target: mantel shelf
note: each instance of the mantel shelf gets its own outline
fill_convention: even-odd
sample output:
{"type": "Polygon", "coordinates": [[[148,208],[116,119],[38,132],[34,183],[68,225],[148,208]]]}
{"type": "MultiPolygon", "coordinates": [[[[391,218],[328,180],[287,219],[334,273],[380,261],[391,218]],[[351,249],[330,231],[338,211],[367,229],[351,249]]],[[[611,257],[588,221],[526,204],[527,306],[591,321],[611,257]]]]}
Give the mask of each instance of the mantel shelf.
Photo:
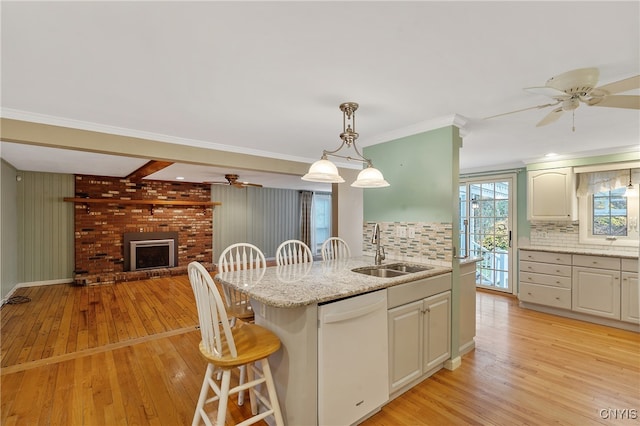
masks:
{"type": "Polygon", "coordinates": [[[204,207],[221,205],[221,202],[203,201],[173,200],[157,199],[134,200],[128,199],[102,198],[84,198],[64,197],[63,201],[70,202],[88,204],[110,204],[133,205],[163,205],[186,206],[200,206],[204,207]]]}

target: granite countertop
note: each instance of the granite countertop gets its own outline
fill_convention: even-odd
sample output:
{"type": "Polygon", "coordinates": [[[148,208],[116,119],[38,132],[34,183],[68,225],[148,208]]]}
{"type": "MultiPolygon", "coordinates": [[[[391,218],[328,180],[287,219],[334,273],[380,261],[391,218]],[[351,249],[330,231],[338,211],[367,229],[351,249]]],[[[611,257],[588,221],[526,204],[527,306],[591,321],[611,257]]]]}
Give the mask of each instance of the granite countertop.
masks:
{"type": "Polygon", "coordinates": [[[638,253],[633,253],[626,251],[602,250],[587,248],[560,247],[550,246],[520,246],[519,249],[524,250],[550,252],[571,254],[592,255],[614,257],[629,259],[638,259],[638,253]]]}
{"type": "MultiPolygon", "coordinates": [[[[427,265],[433,269],[390,278],[382,278],[353,272],[351,269],[374,265],[373,257],[363,256],[344,260],[318,261],[293,265],[276,266],[259,269],[219,273],[215,277],[216,281],[230,285],[249,295],[254,299],[270,306],[290,308],[335,300],[433,276],[439,275],[452,271],[449,267],[427,265]]],[[[390,264],[399,262],[390,260],[383,263],[390,264]]]]}

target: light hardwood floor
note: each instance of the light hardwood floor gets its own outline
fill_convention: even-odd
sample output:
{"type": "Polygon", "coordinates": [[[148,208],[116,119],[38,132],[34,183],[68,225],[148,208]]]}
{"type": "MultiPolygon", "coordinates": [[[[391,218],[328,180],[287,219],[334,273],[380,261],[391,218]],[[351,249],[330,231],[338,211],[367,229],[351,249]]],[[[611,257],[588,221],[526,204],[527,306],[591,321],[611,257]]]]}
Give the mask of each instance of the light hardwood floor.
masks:
{"type": "MultiPolygon", "coordinates": [[[[1,312],[0,424],[8,425],[190,425],[206,364],[198,352],[197,313],[187,276],[134,282],[83,287],[60,285],[19,289],[16,294],[31,297],[26,304],[2,306],[1,312]]],[[[381,412],[366,421],[365,425],[477,425],[552,424],[584,425],[640,424],[640,334],[521,309],[514,297],[478,291],[476,350],[463,357],[462,366],[454,371],[442,370],[384,407],[381,412]]],[[[249,406],[237,407],[234,400],[230,405],[226,423],[232,424],[243,418],[249,406]]]]}

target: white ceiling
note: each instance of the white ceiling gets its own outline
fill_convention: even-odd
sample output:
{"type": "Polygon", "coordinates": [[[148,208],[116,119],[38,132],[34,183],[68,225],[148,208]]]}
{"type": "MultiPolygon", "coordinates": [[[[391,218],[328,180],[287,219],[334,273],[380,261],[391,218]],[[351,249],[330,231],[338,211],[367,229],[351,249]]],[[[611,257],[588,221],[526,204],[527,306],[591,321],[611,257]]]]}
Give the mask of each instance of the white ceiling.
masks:
{"type": "MultiPolygon", "coordinates": [[[[550,151],[570,157],[637,150],[640,139],[640,111],[581,105],[575,112],[575,132],[570,112],[548,127],[534,127],[550,110],[531,110],[488,120],[483,117],[548,103],[550,98],[525,92],[524,87],[541,86],[551,77],[576,68],[597,67],[600,71],[600,85],[640,74],[640,2],[578,2],[387,1],[183,2],[2,2],[1,113],[3,117],[149,138],[164,141],[308,162],[317,161],[323,149],[336,149],[343,120],[337,105],[348,100],[358,102],[357,125],[360,147],[382,142],[409,129],[422,130],[455,116],[463,119],[464,147],[461,152],[461,170],[466,172],[514,167],[539,160],[550,151]]],[[[54,150],[3,142],[1,156],[18,169],[123,176],[138,168],[145,160],[54,150]]],[[[149,177],[171,180],[181,174],[189,180],[222,180],[225,173],[237,172],[242,180],[277,186],[302,185],[298,177],[273,176],[251,171],[175,165],[149,177]]]]}

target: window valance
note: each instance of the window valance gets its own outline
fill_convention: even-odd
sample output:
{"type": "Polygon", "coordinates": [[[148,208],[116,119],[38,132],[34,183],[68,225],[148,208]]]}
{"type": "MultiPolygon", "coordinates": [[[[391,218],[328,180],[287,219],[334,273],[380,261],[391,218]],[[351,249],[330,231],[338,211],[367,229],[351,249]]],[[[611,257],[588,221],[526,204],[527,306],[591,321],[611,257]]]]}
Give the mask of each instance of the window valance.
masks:
{"type": "MultiPolygon", "coordinates": [[[[625,187],[629,184],[629,169],[622,169],[620,170],[601,171],[595,172],[579,173],[579,177],[578,196],[584,196],[604,191],[625,187]]],[[[640,169],[636,168],[631,170],[631,180],[634,185],[637,185],[640,181],[640,169]]]]}

